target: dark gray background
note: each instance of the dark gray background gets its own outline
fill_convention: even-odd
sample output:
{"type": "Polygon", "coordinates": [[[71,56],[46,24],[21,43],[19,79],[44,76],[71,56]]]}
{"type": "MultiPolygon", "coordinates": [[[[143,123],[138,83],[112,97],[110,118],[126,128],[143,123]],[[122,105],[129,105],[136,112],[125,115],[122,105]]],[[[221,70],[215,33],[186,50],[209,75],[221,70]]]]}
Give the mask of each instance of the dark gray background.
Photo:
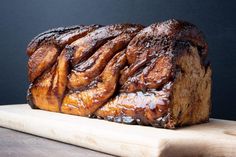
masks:
{"type": "Polygon", "coordinates": [[[236,4],[232,1],[200,0],[162,0],[164,1],[156,0],[151,1],[145,0],[65,0],[49,0],[45,1],[33,0],[7,0],[1,1],[0,8],[0,72],[0,104],[25,103],[26,101],[25,96],[28,83],[27,80],[27,58],[25,51],[27,44],[35,35],[52,27],[65,26],[77,24],[91,24],[96,23],[100,24],[121,23],[131,22],[132,23],[140,23],[146,25],[156,22],[174,18],[186,20],[195,24],[204,32],[209,45],[209,55],[213,68],[213,104],[212,117],[236,120],[236,105],[235,101],[236,97],[235,91],[236,83],[236,37],[236,20],[235,16],[236,10],[236,4]]]}

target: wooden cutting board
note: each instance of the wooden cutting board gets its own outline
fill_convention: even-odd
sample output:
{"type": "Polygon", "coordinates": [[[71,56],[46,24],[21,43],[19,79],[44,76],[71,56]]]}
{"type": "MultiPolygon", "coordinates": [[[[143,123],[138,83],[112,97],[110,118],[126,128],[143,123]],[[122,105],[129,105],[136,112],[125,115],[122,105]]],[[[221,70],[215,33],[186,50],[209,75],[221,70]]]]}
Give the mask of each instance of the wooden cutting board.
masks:
{"type": "Polygon", "coordinates": [[[51,112],[39,110],[33,110],[26,104],[19,105],[6,105],[0,106],[0,126],[52,139],[80,146],[120,156],[162,156],[168,157],[197,156],[217,156],[236,157],[236,122],[216,119],[211,119],[209,123],[186,127],[174,130],[162,129],[144,126],[119,124],[102,120],[94,119],[51,112]]]}

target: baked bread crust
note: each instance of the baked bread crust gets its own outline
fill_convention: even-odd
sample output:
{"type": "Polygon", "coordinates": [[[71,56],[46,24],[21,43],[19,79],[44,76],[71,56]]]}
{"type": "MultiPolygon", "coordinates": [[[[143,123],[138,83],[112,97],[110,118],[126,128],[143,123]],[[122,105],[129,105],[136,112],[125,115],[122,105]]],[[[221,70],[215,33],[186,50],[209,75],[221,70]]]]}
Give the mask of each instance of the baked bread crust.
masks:
{"type": "Polygon", "coordinates": [[[28,64],[30,85],[28,92],[28,101],[31,107],[51,111],[90,117],[94,117],[116,122],[131,124],[151,125],[155,127],[172,128],[200,123],[208,121],[211,105],[211,81],[212,73],[210,65],[207,61],[207,57],[208,47],[201,31],[195,26],[187,22],[176,20],[169,20],[164,22],[153,24],[145,28],[141,25],[129,24],[119,24],[104,26],[97,25],[85,26],[78,26],[54,29],[43,33],[34,38],[28,46],[27,51],[29,58],[28,64]]]}

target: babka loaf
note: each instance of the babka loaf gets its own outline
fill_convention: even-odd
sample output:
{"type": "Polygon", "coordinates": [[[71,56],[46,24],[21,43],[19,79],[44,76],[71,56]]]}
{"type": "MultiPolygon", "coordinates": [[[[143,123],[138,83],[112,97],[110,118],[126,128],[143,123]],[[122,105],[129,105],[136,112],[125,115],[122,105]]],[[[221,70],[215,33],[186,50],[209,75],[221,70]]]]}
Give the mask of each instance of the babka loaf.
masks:
{"type": "Polygon", "coordinates": [[[151,125],[155,127],[172,128],[200,123],[208,121],[211,105],[211,77],[212,73],[210,65],[207,59],[207,55],[208,49],[202,33],[196,26],[187,22],[176,20],[170,20],[153,24],[147,27],[135,24],[117,24],[105,26],[97,25],[65,27],[53,29],[40,34],[33,39],[29,44],[27,48],[27,53],[29,57],[28,66],[28,75],[30,83],[27,98],[31,107],[50,111],[102,119],[117,122],[131,124],[151,125]]]}

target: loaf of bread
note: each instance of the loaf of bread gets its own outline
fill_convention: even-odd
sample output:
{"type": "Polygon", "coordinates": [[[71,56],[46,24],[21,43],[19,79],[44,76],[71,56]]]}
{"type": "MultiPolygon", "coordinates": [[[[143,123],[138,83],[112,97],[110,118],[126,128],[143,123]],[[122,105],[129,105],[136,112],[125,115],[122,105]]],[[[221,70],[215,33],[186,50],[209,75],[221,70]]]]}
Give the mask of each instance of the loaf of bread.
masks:
{"type": "Polygon", "coordinates": [[[210,65],[207,59],[207,55],[208,49],[202,33],[196,26],[187,22],[176,20],[169,20],[164,22],[156,23],[146,27],[135,24],[116,24],[105,26],[96,25],[82,26],[84,25],[69,27],[52,29],[36,36],[29,44],[27,48],[27,53],[29,57],[28,66],[28,75],[30,83],[27,98],[31,107],[50,111],[102,119],[122,123],[131,124],[150,125],[155,127],[172,128],[206,122],[209,120],[209,116],[211,105],[211,77],[212,73],[210,65]]]}

